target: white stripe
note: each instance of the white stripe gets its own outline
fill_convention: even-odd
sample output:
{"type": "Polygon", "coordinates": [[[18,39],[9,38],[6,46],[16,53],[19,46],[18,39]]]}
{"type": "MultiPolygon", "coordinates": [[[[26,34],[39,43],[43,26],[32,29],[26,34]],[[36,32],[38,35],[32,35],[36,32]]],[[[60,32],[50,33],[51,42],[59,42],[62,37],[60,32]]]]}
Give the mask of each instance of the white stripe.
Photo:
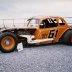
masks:
{"type": "Polygon", "coordinates": [[[42,39],[32,40],[34,37],[34,35],[21,35],[19,36],[27,38],[27,42],[30,44],[43,42],[55,40],[52,38],[42,39]]]}

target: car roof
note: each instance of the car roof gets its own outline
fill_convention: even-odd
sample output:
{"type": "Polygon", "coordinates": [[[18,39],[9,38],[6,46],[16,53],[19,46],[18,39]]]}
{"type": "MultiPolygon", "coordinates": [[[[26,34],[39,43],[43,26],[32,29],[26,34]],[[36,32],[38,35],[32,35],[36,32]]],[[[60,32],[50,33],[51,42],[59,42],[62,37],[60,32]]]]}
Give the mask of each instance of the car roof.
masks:
{"type": "Polygon", "coordinates": [[[47,18],[63,18],[59,16],[35,16],[31,18],[35,19],[39,19],[43,20],[47,18]]]}

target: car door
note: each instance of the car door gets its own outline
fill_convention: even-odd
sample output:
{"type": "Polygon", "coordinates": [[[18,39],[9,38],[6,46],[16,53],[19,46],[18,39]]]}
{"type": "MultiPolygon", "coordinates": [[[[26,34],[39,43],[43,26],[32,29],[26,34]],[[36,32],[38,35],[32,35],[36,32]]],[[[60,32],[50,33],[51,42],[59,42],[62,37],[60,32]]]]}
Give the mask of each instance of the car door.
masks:
{"type": "Polygon", "coordinates": [[[40,27],[39,31],[38,31],[41,36],[40,35],[41,39],[53,38],[54,40],[57,36],[58,30],[57,28],[58,24],[56,20],[57,19],[48,18],[44,20],[43,19],[40,25],[40,27]]]}

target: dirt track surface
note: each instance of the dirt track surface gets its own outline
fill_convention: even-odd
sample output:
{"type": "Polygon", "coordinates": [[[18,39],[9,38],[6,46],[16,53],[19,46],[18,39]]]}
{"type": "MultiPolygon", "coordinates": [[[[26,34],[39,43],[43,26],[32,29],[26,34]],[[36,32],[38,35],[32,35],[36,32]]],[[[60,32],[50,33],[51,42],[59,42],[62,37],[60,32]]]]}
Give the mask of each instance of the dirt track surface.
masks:
{"type": "Polygon", "coordinates": [[[0,72],[72,72],[72,46],[69,46],[60,44],[57,44],[53,45],[46,45],[30,47],[24,48],[24,50],[20,52],[14,51],[16,52],[8,53],[4,53],[0,52],[0,72]]]}

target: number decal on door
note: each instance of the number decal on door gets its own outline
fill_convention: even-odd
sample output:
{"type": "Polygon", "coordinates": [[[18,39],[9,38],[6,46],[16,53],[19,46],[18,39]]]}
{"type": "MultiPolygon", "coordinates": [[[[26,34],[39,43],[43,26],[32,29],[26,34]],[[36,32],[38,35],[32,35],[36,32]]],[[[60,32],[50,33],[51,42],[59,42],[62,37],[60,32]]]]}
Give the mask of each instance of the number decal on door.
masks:
{"type": "Polygon", "coordinates": [[[58,30],[50,30],[50,32],[48,38],[53,38],[55,36],[56,37],[58,33],[58,30]],[[56,32],[55,33],[55,31],[56,31],[56,32]]]}
{"type": "Polygon", "coordinates": [[[55,38],[57,36],[58,32],[58,30],[56,30],[55,38]]]}

